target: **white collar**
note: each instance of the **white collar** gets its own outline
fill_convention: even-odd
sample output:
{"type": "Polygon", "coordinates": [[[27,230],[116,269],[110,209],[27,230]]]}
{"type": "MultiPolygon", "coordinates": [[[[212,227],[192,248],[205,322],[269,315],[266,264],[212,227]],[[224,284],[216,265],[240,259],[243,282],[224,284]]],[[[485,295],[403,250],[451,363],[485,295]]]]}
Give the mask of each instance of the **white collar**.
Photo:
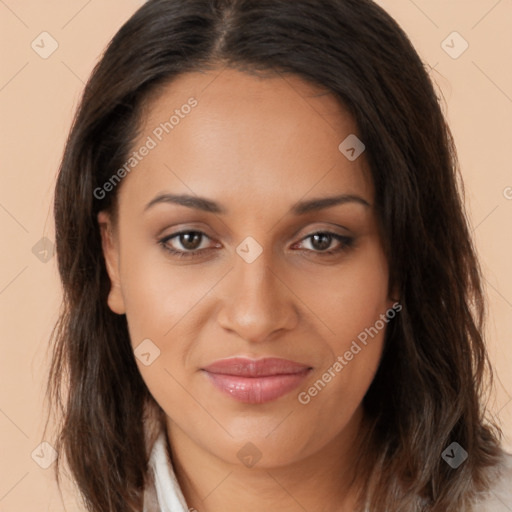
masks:
{"type": "MultiPolygon", "coordinates": [[[[144,505],[143,512],[188,512],[193,509],[188,507],[178,482],[168,455],[167,448],[166,432],[161,430],[152,448],[149,463],[149,469],[150,475],[149,484],[144,493],[144,505]]],[[[493,512],[512,510],[512,454],[503,453],[503,459],[499,469],[501,474],[497,477],[494,487],[482,497],[483,499],[480,503],[480,512],[493,512]]]]}
{"type": "Polygon", "coordinates": [[[147,488],[144,494],[144,507],[143,512],[188,512],[189,510],[173,469],[172,464],[168,456],[166,436],[165,432],[161,430],[152,448],[149,464],[150,480],[150,484],[147,488]]]}

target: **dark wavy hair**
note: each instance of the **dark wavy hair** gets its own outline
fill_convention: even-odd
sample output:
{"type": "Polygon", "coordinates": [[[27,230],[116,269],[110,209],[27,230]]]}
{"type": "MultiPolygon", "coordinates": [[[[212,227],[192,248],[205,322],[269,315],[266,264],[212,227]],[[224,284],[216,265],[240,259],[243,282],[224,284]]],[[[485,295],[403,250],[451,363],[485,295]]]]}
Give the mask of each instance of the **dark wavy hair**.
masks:
{"type": "MultiPolygon", "coordinates": [[[[471,510],[470,500],[481,490],[488,488],[490,471],[499,461],[501,430],[486,417],[485,402],[493,378],[482,336],[486,313],[479,267],[463,207],[463,191],[454,142],[426,68],[405,33],[383,9],[369,0],[149,0],[123,25],[108,46],[87,83],[66,144],[56,184],[54,208],[58,267],[63,286],[62,311],[52,333],[52,358],[47,390],[51,413],[59,416],[56,450],[65,457],[88,511],[95,512],[141,511],[149,460],[145,437],[149,424],[162,422],[163,412],[151,395],[138,370],[131,347],[125,315],[115,315],[106,304],[110,284],[104,260],[97,215],[102,209],[115,214],[117,188],[101,200],[93,194],[127,159],[143,119],[144,106],[152,94],[182,73],[227,67],[254,74],[295,75],[334,94],[357,122],[375,188],[375,207],[390,268],[390,289],[397,289],[403,310],[389,325],[381,364],[363,402],[370,427],[356,468],[365,483],[360,492],[362,510],[403,512],[420,511],[438,512],[471,510]],[[469,453],[469,458],[455,471],[440,457],[444,449],[455,440],[469,453]]],[[[62,462],[59,457],[55,469],[57,480],[62,462]]]]}

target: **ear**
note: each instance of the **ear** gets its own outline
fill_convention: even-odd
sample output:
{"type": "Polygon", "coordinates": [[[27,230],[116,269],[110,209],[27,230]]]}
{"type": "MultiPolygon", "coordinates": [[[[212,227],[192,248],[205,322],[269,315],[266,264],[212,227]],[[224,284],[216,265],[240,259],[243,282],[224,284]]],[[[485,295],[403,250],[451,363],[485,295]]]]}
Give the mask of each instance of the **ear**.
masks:
{"type": "Polygon", "coordinates": [[[119,266],[119,242],[113,226],[112,220],[109,214],[104,211],[100,211],[97,217],[101,235],[103,254],[105,259],[107,271],[111,282],[110,291],[108,297],[108,306],[114,313],[123,314],[126,312],[124,298],[121,286],[119,266]]]}

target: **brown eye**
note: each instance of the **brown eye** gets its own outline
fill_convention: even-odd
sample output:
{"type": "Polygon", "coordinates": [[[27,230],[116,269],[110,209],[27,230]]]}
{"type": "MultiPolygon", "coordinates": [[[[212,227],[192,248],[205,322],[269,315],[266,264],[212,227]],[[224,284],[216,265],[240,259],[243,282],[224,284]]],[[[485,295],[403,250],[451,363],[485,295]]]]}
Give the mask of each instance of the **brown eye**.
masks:
{"type": "Polygon", "coordinates": [[[196,250],[200,245],[202,238],[202,233],[198,232],[186,232],[178,235],[178,239],[181,244],[185,249],[190,250],[196,250]]]}
{"type": "Polygon", "coordinates": [[[329,232],[318,232],[309,235],[302,240],[301,245],[303,245],[303,241],[310,240],[311,249],[306,249],[313,252],[317,252],[319,254],[334,254],[342,251],[352,246],[354,241],[353,238],[329,232]],[[338,242],[338,247],[327,251],[332,245],[334,241],[338,242]]]}
{"type": "Polygon", "coordinates": [[[210,247],[200,248],[202,242],[204,238],[210,239],[204,232],[190,230],[188,231],[182,231],[165,237],[158,242],[165,250],[179,257],[193,257],[198,256],[202,253],[210,249],[210,247]]]}
{"type": "Polygon", "coordinates": [[[318,233],[320,234],[315,234],[311,236],[312,246],[318,250],[323,251],[329,248],[331,244],[333,239],[332,235],[324,233],[318,233]]]}

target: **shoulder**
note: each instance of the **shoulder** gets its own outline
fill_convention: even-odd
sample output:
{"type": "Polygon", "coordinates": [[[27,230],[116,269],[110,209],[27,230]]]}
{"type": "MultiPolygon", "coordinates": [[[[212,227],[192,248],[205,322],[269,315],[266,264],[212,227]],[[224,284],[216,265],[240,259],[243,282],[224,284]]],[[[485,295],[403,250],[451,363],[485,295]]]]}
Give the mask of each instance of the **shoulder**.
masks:
{"type": "Polygon", "coordinates": [[[476,503],[478,512],[508,512],[512,511],[512,455],[503,451],[501,463],[498,468],[492,486],[486,493],[482,495],[481,499],[476,503]]]}

